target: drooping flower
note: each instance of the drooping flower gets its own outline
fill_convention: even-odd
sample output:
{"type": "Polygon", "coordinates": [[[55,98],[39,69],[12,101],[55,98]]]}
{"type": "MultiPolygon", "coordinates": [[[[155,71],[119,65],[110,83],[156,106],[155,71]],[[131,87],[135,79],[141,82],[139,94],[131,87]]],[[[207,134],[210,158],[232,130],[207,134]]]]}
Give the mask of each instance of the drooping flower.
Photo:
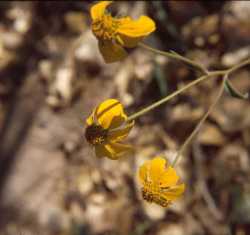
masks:
{"type": "Polygon", "coordinates": [[[142,195],[143,199],[149,202],[153,202],[162,206],[166,207],[172,202],[182,195],[184,193],[185,187],[184,183],[180,184],[178,183],[179,177],[176,172],[174,168],[170,166],[164,158],[159,157],[155,157],[154,159],[146,161],[139,169],[139,178],[142,185],[142,195]]]}
{"type": "Polygon", "coordinates": [[[155,25],[154,21],[150,18],[146,16],[140,16],[140,19],[134,20],[127,16],[127,17],[116,18],[111,16],[106,10],[106,9],[113,1],[102,1],[92,6],[91,10],[92,26],[92,31],[98,40],[99,49],[106,63],[110,63],[118,61],[126,57],[127,53],[125,48],[131,48],[136,47],[139,42],[146,36],[155,30],[155,25]]]}
{"type": "Polygon", "coordinates": [[[124,140],[127,136],[134,125],[134,121],[130,122],[126,122],[128,118],[124,111],[122,104],[118,100],[114,99],[107,99],[107,100],[98,105],[87,119],[86,121],[87,127],[85,132],[85,136],[88,142],[94,147],[96,155],[99,157],[107,157],[114,160],[118,158],[125,153],[132,150],[131,146],[120,143],[120,141],[124,140]]]}

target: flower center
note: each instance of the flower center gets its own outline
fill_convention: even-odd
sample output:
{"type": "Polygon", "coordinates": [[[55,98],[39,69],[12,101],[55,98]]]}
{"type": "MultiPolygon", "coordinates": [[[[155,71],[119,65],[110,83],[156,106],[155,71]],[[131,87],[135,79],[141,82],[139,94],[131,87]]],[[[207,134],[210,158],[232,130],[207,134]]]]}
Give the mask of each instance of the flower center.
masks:
{"type": "Polygon", "coordinates": [[[88,142],[93,145],[97,145],[102,144],[106,141],[108,133],[108,130],[105,129],[99,125],[94,124],[92,125],[87,127],[85,133],[85,137],[88,142]]]}
{"type": "Polygon", "coordinates": [[[92,23],[92,30],[94,34],[98,39],[105,40],[110,40],[115,39],[117,33],[117,29],[119,25],[119,21],[118,20],[113,18],[112,16],[108,14],[105,14],[101,17],[102,18],[97,20],[92,23]]]}
{"type": "Polygon", "coordinates": [[[143,199],[151,203],[154,202],[164,207],[167,207],[170,203],[170,201],[163,197],[162,194],[163,194],[160,189],[159,187],[152,187],[152,185],[147,187],[147,186],[142,188],[142,195],[143,199]]]}

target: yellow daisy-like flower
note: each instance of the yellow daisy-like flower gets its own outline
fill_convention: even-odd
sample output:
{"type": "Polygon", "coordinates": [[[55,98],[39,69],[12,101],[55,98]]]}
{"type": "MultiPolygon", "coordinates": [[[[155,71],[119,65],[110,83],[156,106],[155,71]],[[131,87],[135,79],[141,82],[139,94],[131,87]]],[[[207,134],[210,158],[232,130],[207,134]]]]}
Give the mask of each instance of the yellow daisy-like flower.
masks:
{"type": "Polygon", "coordinates": [[[92,6],[91,10],[92,26],[92,30],[94,34],[98,40],[98,45],[101,53],[106,63],[110,63],[118,61],[126,57],[127,55],[125,48],[132,48],[136,46],[144,37],[148,35],[155,30],[155,25],[154,21],[150,18],[146,16],[140,16],[140,18],[136,20],[131,19],[130,17],[114,18],[108,13],[106,11],[107,6],[113,2],[111,1],[102,1],[92,6]]]}
{"type": "Polygon", "coordinates": [[[131,146],[119,143],[121,141],[125,139],[134,125],[134,121],[130,122],[126,122],[128,117],[124,112],[123,106],[118,100],[114,99],[107,99],[95,108],[91,115],[86,120],[87,127],[85,132],[85,136],[88,142],[95,148],[95,152],[98,157],[107,157],[114,160],[119,158],[123,154],[131,150],[131,146]]]}
{"type": "Polygon", "coordinates": [[[178,184],[179,177],[176,172],[174,168],[169,165],[165,159],[160,157],[157,157],[152,160],[147,161],[140,167],[139,172],[139,178],[142,185],[142,198],[149,202],[153,202],[162,206],[167,207],[171,202],[175,200],[183,194],[185,189],[185,184],[178,184]]]}

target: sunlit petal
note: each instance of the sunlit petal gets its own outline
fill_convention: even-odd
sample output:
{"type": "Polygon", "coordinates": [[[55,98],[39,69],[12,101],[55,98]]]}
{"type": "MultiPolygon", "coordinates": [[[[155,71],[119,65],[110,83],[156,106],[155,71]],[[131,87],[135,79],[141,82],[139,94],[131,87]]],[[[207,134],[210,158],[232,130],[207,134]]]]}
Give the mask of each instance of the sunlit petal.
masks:
{"type": "Polygon", "coordinates": [[[108,5],[112,3],[112,1],[100,1],[100,2],[92,6],[90,12],[91,12],[91,16],[92,20],[96,20],[101,18],[103,16],[108,5]]]}
{"type": "Polygon", "coordinates": [[[91,114],[86,120],[86,124],[89,126],[93,124],[95,122],[94,117],[95,109],[91,114]]]}
{"type": "Polygon", "coordinates": [[[98,122],[104,129],[108,129],[109,128],[114,117],[119,117],[124,115],[123,107],[119,101],[115,99],[107,99],[99,105],[96,109],[95,116],[98,122]]]}
{"type": "Polygon", "coordinates": [[[143,199],[149,202],[153,202],[166,208],[171,202],[175,200],[183,194],[185,190],[185,183],[177,184],[179,178],[174,168],[166,164],[168,162],[163,158],[157,157],[152,160],[147,161],[140,167],[139,172],[139,178],[142,185],[142,195],[143,199]]]}
{"type": "Polygon", "coordinates": [[[178,181],[179,177],[176,172],[175,169],[170,166],[169,166],[165,172],[161,175],[159,182],[161,187],[169,187],[175,185],[176,185],[177,181],[178,181]]]}
{"type": "Polygon", "coordinates": [[[146,16],[140,16],[140,18],[136,20],[131,19],[130,17],[126,17],[122,19],[120,19],[121,22],[119,27],[117,31],[122,35],[124,35],[130,37],[138,38],[139,37],[144,37],[148,35],[154,31],[156,29],[154,21],[150,18],[146,16]]]}
{"type": "Polygon", "coordinates": [[[148,178],[150,165],[150,161],[146,161],[139,169],[139,178],[142,184],[144,184],[148,182],[148,178]]]}
{"type": "Polygon", "coordinates": [[[96,154],[99,157],[107,157],[113,160],[115,160],[117,159],[127,152],[132,150],[131,146],[122,144],[114,143],[109,143],[107,144],[98,146],[95,148],[96,154]]]}
{"type": "Polygon", "coordinates": [[[181,185],[177,185],[170,188],[166,190],[163,194],[166,199],[171,201],[175,200],[183,194],[185,190],[185,184],[179,184],[181,185]]]}
{"type": "Polygon", "coordinates": [[[127,56],[127,51],[123,48],[131,48],[136,47],[138,43],[155,30],[155,25],[154,21],[150,18],[146,16],[140,16],[140,19],[134,20],[129,17],[114,17],[110,14],[105,12],[107,7],[113,1],[101,1],[93,6],[91,9],[92,26],[91,26],[93,34],[95,35],[98,40],[99,49],[106,63],[111,63],[119,61],[123,59],[127,56]]]}
{"type": "Polygon", "coordinates": [[[154,182],[158,183],[164,173],[166,162],[166,160],[165,159],[160,157],[155,157],[157,158],[154,158],[151,162],[149,170],[150,179],[154,182]]]}

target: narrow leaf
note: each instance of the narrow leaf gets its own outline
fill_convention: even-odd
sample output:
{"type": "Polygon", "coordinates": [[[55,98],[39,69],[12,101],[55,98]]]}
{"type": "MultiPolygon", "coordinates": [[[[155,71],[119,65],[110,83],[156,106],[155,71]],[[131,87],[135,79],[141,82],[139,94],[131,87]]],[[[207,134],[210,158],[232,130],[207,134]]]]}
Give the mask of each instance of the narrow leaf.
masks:
{"type": "Polygon", "coordinates": [[[248,93],[244,94],[243,94],[236,89],[229,80],[226,80],[225,85],[225,89],[231,96],[235,98],[242,99],[246,100],[250,98],[248,93]]]}

